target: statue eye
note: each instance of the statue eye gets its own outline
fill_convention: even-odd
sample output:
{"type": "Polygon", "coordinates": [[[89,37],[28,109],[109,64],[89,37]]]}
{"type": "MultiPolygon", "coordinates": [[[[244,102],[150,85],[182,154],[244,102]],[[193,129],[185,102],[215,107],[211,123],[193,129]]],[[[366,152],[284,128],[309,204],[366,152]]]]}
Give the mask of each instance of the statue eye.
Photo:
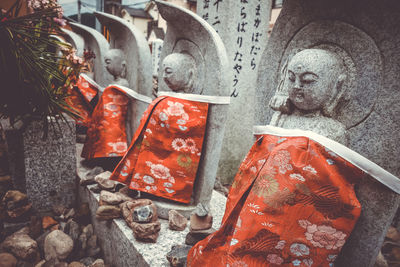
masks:
{"type": "Polygon", "coordinates": [[[105,62],[106,64],[110,64],[111,62],[111,60],[110,59],[106,59],[105,62]]]}
{"type": "Polygon", "coordinates": [[[316,81],[318,77],[316,75],[309,73],[308,73],[302,76],[302,82],[306,84],[310,84],[316,81]]]}
{"type": "Polygon", "coordinates": [[[165,72],[166,74],[170,74],[174,71],[170,68],[168,67],[166,69],[165,67],[165,72]]]}

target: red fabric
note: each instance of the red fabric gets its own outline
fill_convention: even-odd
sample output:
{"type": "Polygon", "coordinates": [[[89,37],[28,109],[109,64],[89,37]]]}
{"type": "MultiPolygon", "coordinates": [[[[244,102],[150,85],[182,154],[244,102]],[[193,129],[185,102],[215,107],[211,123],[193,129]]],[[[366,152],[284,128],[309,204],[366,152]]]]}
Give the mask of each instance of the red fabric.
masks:
{"type": "Polygon", "coordinates": [[[83,126],[88,126],[89,124],[91,114],[94,108],[91,102],[98,93],[98,88],[94,85],[91,84],[87,81],[80,75],[75,87],[71,85],[68,89],[69,96],[67,97],[66,101],[69,106],[73,108],[73,112],[78,114],[81,118],[75,118],[76,123],[83,126]]]}
{"type": "Polygon", "coordinates": [[[332,266],[335,259],[351,232],[361,212],[361,207],[354,193],[353,182],[365,175],[362,171],[316,142],[304,137],[280,137],[269,135],[262,135],[255,143],[243,162],[235,179],[228,197],[227,205],[221,228],[210,236],[196,244],[188,253],[188,267],[249,266],[332,266]]]}
{"type": "Polygon", "coordinates": [[[111,179],[127,184],[132,189],[141,191],[165,198],[189,204],[201,154],[207,118],[208,104],[171,97],[159,97],[152,102],[144,114],[127,153],[112,174],[111,179]]]}
{"type": "Polygon", "coordinates": [[[127,115],[127,111],[129,103],[129,99],[125,94],[123,90],[115,86],[109,86],[104,91],[92,114],[90,123],[87,132],[87,136],[82,153],[82,157],[89,159],[104,157],[115,157],[122,156],[126,153],[127,147],[127,143],[126,128],[125,124],[127,115]]]}

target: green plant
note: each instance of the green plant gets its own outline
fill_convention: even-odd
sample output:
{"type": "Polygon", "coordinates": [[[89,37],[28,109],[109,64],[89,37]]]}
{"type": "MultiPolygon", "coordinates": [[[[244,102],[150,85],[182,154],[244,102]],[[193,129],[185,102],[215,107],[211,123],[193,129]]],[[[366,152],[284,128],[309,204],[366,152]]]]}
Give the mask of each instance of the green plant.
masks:
{"type": "Polygon", "coordinates": [[[57,40],[53,35],[61,35],[59,23],[59,6],[55,5],[46,7],[24,16],[19,16],[21,5],[21,0],[16,0],[15,4],[7,11],[0,12],[0,118],[8,118],[13,123],[20,120],[25,121],[33,117],[43,119],[47,128],[48,116],[55,116],[55,122],[66,119],[64,113],[73,116],[78,116],[67,104],[65,100],[68,95],[66,88],[71,81],[70,74],[77,70],[65,64],[65,60],[59,60],[63,57],[58,54],[60,48],[71,49],[68,45],[57,40]]]}

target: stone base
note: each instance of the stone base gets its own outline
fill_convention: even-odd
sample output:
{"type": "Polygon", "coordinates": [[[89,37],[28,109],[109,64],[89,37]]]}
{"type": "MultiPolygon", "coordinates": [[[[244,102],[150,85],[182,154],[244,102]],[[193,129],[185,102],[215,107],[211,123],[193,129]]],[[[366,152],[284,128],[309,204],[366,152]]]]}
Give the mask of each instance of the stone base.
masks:
{"type": "MultiPolygon", "coordinates": [[[[185,243],[185,238],[189,230],[189,226],[183,231],[176,231],[170,230],[168,220],[160,219],[161,227],[161,231],[156,243],[146,243],[136,240],[133,235],[133,232],[122,218],[109,221],[100,221],[96,219],[95,214],[98,207],[99,198],[99,194],[94,193],[89,189],[94,186],[93,184],[85,187],[79,186],[79,195],[80,201],[89,203],[92,221],[96,235],[98,236],[99,242],[104,254],[105,262],[117,267],[127,267],[138,266],[142,267],[151,266],[157,267],[170,266],[166,256],[173,245],[185,243]]],[[[216,230],[219,228],[225,209],[226,197],[214,190],[212,197],[211,204],[211,211],[214,217],[213,226],[216,230]]],[[[77,172],[80,179],[89,169],[82,167],[80,163],[81,159],[77,160],[78,166],[77,172]]],[[[81,145],[77,145],[77,152],[81,150],[81,145]]]]}
{"type": "Polygon", "coordinates": [[[188,205],[177,203],[170,203],[165,201],[152,199],[152,200],[157,207],[158,217],[164,219],[168,220],[168,214],[170,210],[175,210],[179,212],[184,216],[189,219],[191,214],[197,206],[193,205],[188,205]]]}
{"type": "Polygon", "coordinates": [[[75,160],[75,146],[76,140],[75,123],[71,118],[66,121],[59,121],[59,125],[49,126],[47,139],[43,139],[43,131],[44,125],[42,121],[33,121],[22,130],[17,130],[10,128],[6,128],[6,135],[9,152],[10,171],[15,189],[26,192],[35,209],[41,212],[49,212],[54,204],[61,204],[65,206],[73,206],[76,200],[75,187],[76,171],[75,160]]]}

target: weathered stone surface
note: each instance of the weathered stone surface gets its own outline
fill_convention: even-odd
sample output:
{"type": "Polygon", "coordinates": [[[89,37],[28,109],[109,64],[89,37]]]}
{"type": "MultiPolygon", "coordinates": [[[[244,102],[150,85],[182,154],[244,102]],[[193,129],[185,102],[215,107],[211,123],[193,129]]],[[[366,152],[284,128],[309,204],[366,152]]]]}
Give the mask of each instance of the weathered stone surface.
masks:
{"type": "Polygon", "coordinates": [[[74,244],[72,239],[68,235],[63,232],[59,230],[55,230],[48,234],[45,239],[44,246],[45,259],[48,261],[52,259],[54,259],[63,260],[67,258],[71,252],[74,244]]]}
{"type": "Polygon", "coordinates": [[[23,220],[28,219],[29,213],[31,211],[32,203],[29,203],[29,201],[26,194],[16,190],[9,190],[11,191],[7,191],[2,200],[2,204],[5,206],[7,215],[6,220],[11,221],[19,221],[23,220]]]}
{"type": "Polygon", "coordinates": [[[156,209],[155,205],[147,205],[145,206],[139,206],[134,208],[132,213],[133,221],[140,223],[148,223],[152,221],[155,214],[155,216],[157,216],[156,209]]]}
{"type": "Polygon", "coordinates": [[[178,212],[174,210],[170,210],[169,213],[169,229],[178,231],[182,231],[186,228],[188,220],[182,215],[178,212]]]}
{"type": "Polygon", "coordinates": [[[238,169],[239,165],[248,151],[252,144],[252,128],[254,124],[254,120],[255,108],[254,103],[258,93],[256,89],[256,84],[257,72],[262,54],[267,42],[268,36],[263,29],[269,29],[269,18],[272,4],[272,0],[265,0],[263,1],[221,1],[216,5],[212,5],[204,1],[197,1],[197,13],[210,23],[214,29],[216,29],[224,44],[228,55],[229,69],[225,74],[230,80],[229,87],[229,94],[231,97],[231,101],[228,114],[227,124],[223,143],[218,171],[218,175],[224,183],[231,183],[238,169]]]}
{"type": "Polygon", "coordinates": [[[173,245],[170,252],[168,252],[166,256],[172,267],[182,267],[186,266],[187,256],[188,253],[192,246],[184,245],[173,245]]]}
{"type": "Polygon", "coordinates": [[[10,162],[14,162],[10,169],[12,174],[14,184],[19,185],[15,188],[20,188],[26,191],[35,208],[40,211],[49,211],[53,205],[61,203],[67,206],[73,205],[75,201],[75,182],[76,170],[75,123],[71,118],[66,121],[60,121],[57,127],[49,130],[47,139],[43,140],[43,121],[32,121],[24,130],[24,132],[12,131],[7,135],[7,140],[10,138],[15,140],[9,143],[9,150],[17,151],[10,156],[10,162]]]}
{"type": "Polygon", "coordinates": [[[12,235],[7,237],[0,246],[3,250],[11,253],[20,259],[28,261],[32,261],[36,258],[38,251],[38,246],[35,240],[34,240],[27,234],[23,232],[19,231],[12,235]]]}
{"type": "MultiPolygon", "coordinates": [[[[133,215],[135,208],[140,207],[151,205],[154,205],[151,200],[147,199],[138,199],[136,200],[122,203],[120,206],[122,211],[122,214],[125,220],[129,226],[133,229],[135,225],[134,218],[133,220],[133,215]]],[[[153,211],[153,215],[151,218],[151,222],[156,222],[158,218],[157,219],[157,215],[155,207],[154,207],[153,211]]]]}
{"type": "Polygon", "coordinates": [[[190,218],[190,231],[203,230],[211,229],[213,221],[213,217],[210,215],[208,215],[201,217],[196,214],[192,214],[190,218]]]}
{"type": "Polygon", "coordinates": [[[155,243],[157,240],[161,226],[160,222],[156,221],[158,222],[144,223],[134,223],[133,232],[135,238],[142,241],[147,242],[151,242],[155,243]]]}
{"type": "Polygon", "coordinates": [[[125,194],[120,192],[116,192],[115,194],[121,198],[122,202],[132,201],[135,199],[131,197],[130,197],[125,194]]]}
{"type": "Polygon", "coordinates": [[[120,196],[115,193],[113,193],[103,190],[100,193],[100,205],[117,205],[121,203],[122,201],[122,200],[121,196],[120,196]]]}
{"type": "Polygon", "coordinates": [[[105,267],[105,264],[103,259],[98,259],[89,267],[105,267]]]}
{"type": "Polygon", "coordinates": [[[8,253],[0,253],[0,266],[3,267],[16,267],[17,261],[17,260],[12,254],[8,253]]]}
{"type": "Polygon", "coordinates": [[[56,267],[68,267],[68,263],[66,262],[60,262],[58,263],[57,263],[53,266],[56,267]]]}
{"type": "Polygon", "coordinates": [[[111,177],[111,172],[107,171],[102,173],[101,173],[96,176],[95,179],[98,185],[101,189],[110,191],[114,189],[116,185],[116,182],[109,179],[110,175],[111,177]]]}
{"type": "Polygon", "coordinates": [[[100,220],[108,220],[118,218],[121,216],[121,211],[119,207],[108,205],[103,205],[98,208],[96,214],[96,218],[100,220]]]}
{"type": "Polygon", "coordinates": [[[186,236],[185,240],[185,244],[193,246],[194,245],[198,242],[202,240],[212,233],[216,231],[214,228],[212,228],[205,231],[201,231],[197,233],[195,232],[189,232],[186,236]]]}

